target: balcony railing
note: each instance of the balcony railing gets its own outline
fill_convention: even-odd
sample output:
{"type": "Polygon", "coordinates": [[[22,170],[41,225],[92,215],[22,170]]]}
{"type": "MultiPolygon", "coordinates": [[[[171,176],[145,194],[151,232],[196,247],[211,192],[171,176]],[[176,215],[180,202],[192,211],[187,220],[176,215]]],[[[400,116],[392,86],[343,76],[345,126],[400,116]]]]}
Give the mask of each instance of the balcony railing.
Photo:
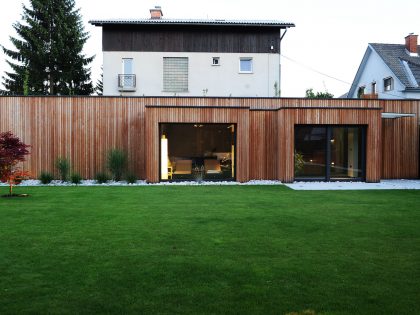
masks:
{"type": "Polygon", "coordinates": [[[136,75],[134,74],[119,74],[118,77],[118,85],[119,91],[135,91],[136,89],[136,75]]]}

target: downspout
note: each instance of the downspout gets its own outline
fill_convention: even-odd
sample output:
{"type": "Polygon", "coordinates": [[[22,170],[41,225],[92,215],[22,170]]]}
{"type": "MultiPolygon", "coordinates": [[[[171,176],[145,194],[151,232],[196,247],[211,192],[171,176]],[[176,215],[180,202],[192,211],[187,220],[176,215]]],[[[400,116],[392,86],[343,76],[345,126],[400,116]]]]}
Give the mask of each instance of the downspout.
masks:
{"type": "Polygon", "coordinates": [[[287,32],[288,28],[285,28],[283,34],[282,33],[282,29],[280,29],[279,34],[280,41],[279,42],[279,81],[278,85],[279,93],[279,97],[281,97],[281,63],[281,43],[283,39],[287,32]]]}

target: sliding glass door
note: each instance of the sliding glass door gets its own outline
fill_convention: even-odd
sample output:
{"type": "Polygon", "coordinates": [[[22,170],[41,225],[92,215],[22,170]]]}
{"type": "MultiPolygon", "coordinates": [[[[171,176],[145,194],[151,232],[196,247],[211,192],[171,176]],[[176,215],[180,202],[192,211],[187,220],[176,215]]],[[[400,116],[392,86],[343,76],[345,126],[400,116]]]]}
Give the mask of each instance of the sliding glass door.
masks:
{"type": "Polygon", "coordinates": [[[297,125],[295,128],[295,179],[300,180],[363,180],[365,176],[365,136],[366,130],[364,126],[353,126],[297,125]]]}

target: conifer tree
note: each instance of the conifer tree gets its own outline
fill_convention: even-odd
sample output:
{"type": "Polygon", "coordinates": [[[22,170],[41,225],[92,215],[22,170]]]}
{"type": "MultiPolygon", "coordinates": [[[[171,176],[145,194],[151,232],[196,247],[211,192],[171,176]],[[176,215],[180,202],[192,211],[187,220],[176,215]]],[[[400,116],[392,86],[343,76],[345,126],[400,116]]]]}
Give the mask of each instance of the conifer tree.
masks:
{"type": "Polygon", "coordinates": [[[95,88],[95,92],[96,92],[98,96],[102,96],[103,94],[103,65],[101,68],[101,72],[100,79],[97,80],[95,88]]]}
{"type": "Polygon", "coordinates": [[[29,6],[23,5],[22,21],[15,22],[13,26],[17,33],[18,37],[9,37],[15,49],[9,49],[3,46],[3,51],[12,60],[7,61],[12,70],[3,76],[4,94],[13,95],[90,95],[93,91],[89,65],[94,57],[88,57],[81,51],[89,36],[84,30],[80,10],[75,8],[75,0],[30,0],[29,6]]]}

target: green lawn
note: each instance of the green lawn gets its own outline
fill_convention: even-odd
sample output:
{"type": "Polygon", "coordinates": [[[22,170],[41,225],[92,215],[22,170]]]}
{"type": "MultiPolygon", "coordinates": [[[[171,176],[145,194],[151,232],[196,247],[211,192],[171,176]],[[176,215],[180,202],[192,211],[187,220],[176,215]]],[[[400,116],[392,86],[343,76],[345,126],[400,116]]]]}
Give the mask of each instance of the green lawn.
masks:
{"type": "MultiPolygon", "coordinates": [[[[218,186],[171,187],[154,186],[150,187],[19,187],[17,193],[31,193],[29,198],[0,198],[0,314],[282,314],[310,309],[319,314],[420,314],[420,191],[294,191],[282,186],[218,186]]],[[[0,194],[7,193],[7,187],[1,187],[0,194]]]]}

